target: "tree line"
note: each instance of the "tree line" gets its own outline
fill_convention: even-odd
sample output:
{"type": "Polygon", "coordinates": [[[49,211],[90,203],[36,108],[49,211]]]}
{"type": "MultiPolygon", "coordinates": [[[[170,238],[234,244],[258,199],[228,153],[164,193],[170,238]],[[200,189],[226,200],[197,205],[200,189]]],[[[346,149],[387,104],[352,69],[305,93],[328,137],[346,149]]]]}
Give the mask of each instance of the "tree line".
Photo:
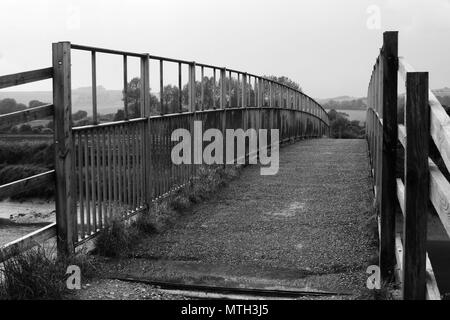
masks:
{"type": "MultiPolygon", "coordinates": [[[[163,113],[172,113],[189,111],[187,110],[189,90],[186,83],[180,91],[179,87],[170,84],[163,87],[162,100],[162,106],[160,98],[150,90],[150,115],[157,115],[163,113]]],[[[128,83],[126,93],[128,114],[129,118],[136,118],[140,116],[140,107],[141,83],[140,78],[135,77],[128,83]]],[[[203,77],[203,100],[205,109],[211,109],[220,105],[220,88],[218,78],[215,85],[213,77],[203,77]]],[[[227,98],[227,102],[233,107],[238,105],[237,97],[242,97],[242,86],[235,78],[227,79],[226,88],[230,94],[227,98]],[[230,92],[228,89],[231,84],[230,92]]],[[[300,85],[287,77],[266,76],[264,77],[289,86],[297,90],[301,91],[300,85]]],[[[196,81],[195,85],[196,99],[196,103],[199,107],[201,103],[201,94],[202,86],[201,81],[196,81]]],[[[246,91],[250,93],[250,105],[255,105],[256,98],[253,84],[247,83],[246,91]]],[[[114,121],[125,120],[125,111],[121,107],[114,116],[114,121]]],[[[265,84],[265,89],[268,93],[268,84],[265,84]]],[[[125,91],[123,91],[123,99],[125,99],[125,91]]]]}

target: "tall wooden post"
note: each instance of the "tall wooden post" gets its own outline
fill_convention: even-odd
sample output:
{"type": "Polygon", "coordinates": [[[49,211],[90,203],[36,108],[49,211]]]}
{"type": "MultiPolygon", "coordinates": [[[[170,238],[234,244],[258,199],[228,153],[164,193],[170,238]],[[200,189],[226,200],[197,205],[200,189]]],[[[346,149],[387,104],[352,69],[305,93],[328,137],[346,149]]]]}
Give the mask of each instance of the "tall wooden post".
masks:
{"type": "Polygon", "coordinates": [[[268,83],[269,85],[269,126],[267,129],[270,131],[274,126],[273,121],[274,123],[274,109],[273,111],[274,103],[273,84],[271,80],[270,79],[268,83]]]}
{"type": "Polygon", "coordinates": [[[277,83],[278,95],[278,108],[282,108],[283,107],[282,104],[282,87],[278,84],[277,83]]]}
{"type": "Polygon", "coordinates": [[[243,130],[247,130],[247,120],[248,122],[247,113],[247,89],[247,74],[243,74],[242,77],[242,109],[243,107],[242,114],[243,130]]]}
{"type": "Polygon", "coordinates": [[[428,99],[428,73],[424,72],[407,73],[406,88],[405,122],[407,135],[406,142],[405,171],[405,219],[403,229],[404,242],[403,259],[403,299],[422,300],[426,299],[426,256],[427,222],[429,195],[429,169],[428,165],[430,125],[428,99]]]}
{"type": "MultiPolygon", "coordinates": [[[[193,146],[195,142],[194,131],[194,124],[197,116],[196,111],[197,111],[196,100],[196,82],[195,78],[196,64],[197,63],[193,62],[189,65],[189,70],[188,75],[189,79],[188,84],[188,100],[189,110],[192,114],[191,119],[189,123],[190,124],[191,140],[191,145],[193,146]]],[[[195,154],[193,151],[191,154],[191,159],[190,172],[191,176],[195,175],[196,171],[195,158],[195,154]]],[[[214,78],[215,76],[215,70],[214,72],[214,78]]]]}
{"type": "Polygon", "coordinates": [[[162,58],[160,61],[160,103],[160,112],[161,114],[165,114],[169,112],[171,112],[166,109],[164,98],[164,78],[163,80],[164,74],[164,62],[162,58]]]}
{"type": "Polygon", "coordinates": [[[96,69],[96,53],[95,51],[91,51],[91,59],[92,79],[92,97],[93,117],[93,122],[95,125],[98,124],[98,120],[97,101],[97,90],[96,69]]]}
{"type": "Polygon", "coordinates": [[[55,112],[54,118],[55,128],[55,162],[56,182],[55,186],[56,198],[57,249],[58,254],[65,255],[74,253],[74,243],[76,239],[75,228],[77,222],[76,211],[76,196],[74,162],[74,155],[71,124],[72,120],[71,91],[71,47],[70,42],[60,42],[52,44],[53,68],[54,72],[53,81],[53,101],[55,112]]]}
{"type": "Polygon", "coordinates": [[[220,69],[220,109],[223,109],[223,111],[226,107],[226,79],[225,81],[226,73],[226,69],[224,68],[222,69],[220,69]]]}
{"type": "Polygon", "coordinates": [[[189,105],[189,111],[194,113],[197,109],[196,108],[196,99],[195,80],[195,62],[191,63],[193,64],[189,64],[189,81],[188,85],[189,105]]]}
{"type": "Polygon", "coordinates": [[[144,133],[144,180],[144,185],[145,201],[149,209],[151,206],[153,195],[152,176],[152,172],[151,149],[152,148],[151,141],[151,126],[150,117],[151,113],[150,98],[149,71],[149,55],[147,54],[141,58],[140,70],[141,74],[140,91],[141,91],[140,98],[140,116],[148,119],[145,124],[144,133]]]}
{"type": "Polygon", "coordinates": [[[205,109],[204,104],[204,66],[201,66],[201,110],[203,111],[205,109]]]}
{"type": "Polygon", "coordinates": [[[380,82],[382,87],[382,114],[383,118],[382,137],[382,159],[381,172],[376,173],[381,177],[380,203],[381,201],[380,212],[381,237],[380,244],[380,264],[381,278],[387,281],[391,280],[396,262],[395,253],[395,219],[396,197],[396,159],[398,135],[397,122],[397,100],[398,66],[398,32],[384,32],[384,38],[383,51],[381,55],[382,59],[380,66],[382,71],[380,82]]]}
{"type": "Polygon", "coordinates": [[[127,57],[125,54],[123,57],[123,94],[124,112],[124,116],[125,120],[129,120],[128,103],[128,66],[127,57]]]}
{"type": "MultiPolygon", "coordinates": [[[[227,118],[226,107],[226,68],[222,68],[220,72],[220,107],[222,111],[221,113],[222,121],[222,133],[225,137],[226,129],[226,122],[227,118]]],[[[224,138],[223,145],[223,156],[225,160],[226,150],[226,142],[224,138]]],[[[224,169],[226,165],[226,161],[223,162],[224,169]]]]}

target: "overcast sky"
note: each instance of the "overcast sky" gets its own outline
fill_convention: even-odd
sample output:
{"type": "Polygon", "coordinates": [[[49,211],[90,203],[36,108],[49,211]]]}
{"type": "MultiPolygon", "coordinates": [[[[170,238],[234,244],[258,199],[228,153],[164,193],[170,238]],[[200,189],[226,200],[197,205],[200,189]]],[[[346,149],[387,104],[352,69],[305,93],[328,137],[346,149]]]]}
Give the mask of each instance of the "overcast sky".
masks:
{"type": "MultiPolygon", "coordinates": [[[[398,30],[400,34],[400,55],[405,57],[419,71],[430,71],[430,87],[439,88],[450,85],[450,0],[310,0],[306,1],[282,0],[150,0],[145,1],[131,0],[124,1],[104,0],[69,1],[63,0],[0,0],[0,75],[51,66],[51,42],[67,40],[75,43],[148,53],[228,67],[256,74],[285,75],[299,82],[305,92],[316,98],[334,97],[342,95],[365,96],[372,66],[382,43],[382,32],[386,30],[398,30]]],[[[100,63],[98,84],[117,90],[121,83],[121,59],[100,63]]],[[[88,59],[79,58],[73,78],[73,88],[90,85],[87,69],[88,59]],[[80,71],[84,66],[86,73],[80,71]]],[[[48,84],[24,87],[20,89],[45,89],[48,84]]]]}

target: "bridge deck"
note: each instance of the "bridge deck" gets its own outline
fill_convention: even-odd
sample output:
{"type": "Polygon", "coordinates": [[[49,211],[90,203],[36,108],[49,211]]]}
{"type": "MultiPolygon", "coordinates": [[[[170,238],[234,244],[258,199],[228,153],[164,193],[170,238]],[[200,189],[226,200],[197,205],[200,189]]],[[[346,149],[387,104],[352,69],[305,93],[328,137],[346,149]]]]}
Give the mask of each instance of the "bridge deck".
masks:
{"type": "Polygon", "coordinates": [[[170,230],[149,238],[138,250],[143,258],[122,264],[120,268],[121,273],[161,280],[192,282],[219,285],[245,285],[251,287],[293,287],[351,293],[352,298],[364,295],[367,277],[366,268],[376,261],[371,261],[376,254],[375,244],[370,239],[367,224],[371,215],[372,195],[366,144],[365,140],[344,140],[316,139],[299,142],[282,148],[280,152],[280,172],[274,176],[260,176],[259,166],[250,166],[244,169],[241,175],[213,199],[194,208],[194,213],[185,216],[170,230]]]}

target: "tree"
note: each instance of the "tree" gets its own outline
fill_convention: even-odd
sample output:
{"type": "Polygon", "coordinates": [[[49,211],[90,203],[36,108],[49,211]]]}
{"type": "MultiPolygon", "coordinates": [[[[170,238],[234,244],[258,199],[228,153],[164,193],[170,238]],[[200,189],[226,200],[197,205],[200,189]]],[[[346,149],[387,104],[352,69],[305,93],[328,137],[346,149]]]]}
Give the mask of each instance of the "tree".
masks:
{"type": "Polygon", "coordinates": [[[25,104],[17,103],[15,99],[7,98],[4,99],[0,100],[0,114],[5,114],[18,111],[25,110],[26,108],[25,104]]]}
{"type": "Polygon", "coordinates": [[[30,102],[29,100],[28,107],[31,108],[37,107],[47,104],[45,103],[44,103],[38,100],[31,100],[30,102]]]}
{"type": "Polygon", "coordinates": [[[83,110],[80,110],[78,111],[72,115],[72,120],[77,121],[85,118],[89,115],[88,114],[87,112],[83,110]]]}
{"type": "Polygon", "coordinates": [[[125,113],[123,109],[119,109],[115,115],[113,121],[121,121],[125,119],[125,113]]]}
{"type": "Polygon", "coordinates": [[[360,126],[359,121],[349,121],[348,114],[338,112],[333,109],[328,112],[330,121],[330,132],[332,138],[345,139],[361,139],[364,137],[365,131],[364,127],[360,126]]]}
{"type": "Polygon", "coordinates": [[[264,76],[264,77],[274,81],[276,81],[289,87],[295,89],[299,91],[302,91],[302,89],[300,85],[295,81],[285,76],[278,77],[276,76],[270,75],[272,76],[264,76]]]}
{"type": "Polygon", "coordinates": [[[346,110],[366,110],[367,106],[364,98],[358,98],[360,99],[345,100],[341,101],[337,101],[332,99],[323,104],[324,109],[346,110]]]}
{"type": "MultiPolygon", "coordinates": [[[[141,117],[140,103],[141,89],[140,77],[134,77],[127,85],[127,99],[128,115],[129,119],[141,117]]],[[[151,108],[150,113],[152,115],[157,114],[157,110],[159,109],[159,100],[155,95],[150,92],[150,104],[151,108]]],[[[124,120],[125,116],[124,109],[120,108],[114,116],[114,120],[117,121],[124,120]]],[[[125,99],[125,91],[121,91],[123,96],[122,101],[126,100],[125,99]]]]}
{"type": "MultiPolygon", "coordinates": [[[[132,79],[131,79],[127,86],[127,103],[129,118],[135,118],[140,116],[140,96],[141,92],[140,87],[141,86],[140,82],[140,78],[136,77],[132,79]]],[[[125,93],[123,90],[123,99],[121,100],[125,100],[125,93]]]]}
{"type": "MultiPolygon", "coordinates": [[[[185,107],[188,100],[189,90],[186,83],[180,92],[179,86],[168,85],[164,86],[162,95],[164,107],[166,113],[172,113],[180,111],[180,93],[182,100],[182,111],[188,111],[185,107]]],[[[134,77],[127,85],[127,102],[129,118],[133,118],[140,117],[140,97],[141,91],[140,78],[134,77]]],[[[203,77],[204,109],[211,109],[215,106],[218,107],[220,102],[220,77],[216,79],[217,83],[214,84],[214,77],[203,77]]],[[[226,87],[227,86],[226,104],[235,107],[238,105],[237,96],[238,91],[241,98],[242,94],[242,85],[233,78],[231,80],[227,79],[226,87]],[[231,96],[228,96],[229,88],[231,84],[231,96]]],[[[150,91],[150,115],[161,114],[161,106],[160,99],[150,91]]],[[[301,91],[300,85],[287,77],[279,77],[271,76],[267,78],[280,82],[301,91]]],[[[202,81],[200,79],[195,82],[196,100],[196,105],[200,107],[201,99],[202,81]]],[[[248,83],[246,89],[250,96],[249,105],[255,105],[255,91],[252,85],[248,83]]],[[[125,115],[124,111],[121,107],[114,116],[115,121],[125,120],[125,115]]],[[[126,98],[123,90],[123,96],[122,101],[126,98]]]]}
{"type": "Polygon", "coordinates": [[[47,123],[47,126],[46,127],[52,130],[54,130],[54,122],[55,121],[51,120],[47,123]]]}
{"type": "Polygon", "coordinates": [[[20,126],[19,132],[22,133],[32,133],[32,128],[31,126],[27,124],[24,124],[20,126]]]}
{"type": "Polygon", "coordinates": [[[179,105],[179,98],[180,92],[178,86],[166,85],[163,89],[163,102],[165,109],[166,113],[174,113],[179,111],[180,110],[179,105]]]}
{"type": "Polygon", "coordinates": [[[35,134],[40,134],[42,132],[42,128],[44,127],[41,126],[36,126],[38,127],[33,127],[32,129],[32,133],[35,134]]]}

